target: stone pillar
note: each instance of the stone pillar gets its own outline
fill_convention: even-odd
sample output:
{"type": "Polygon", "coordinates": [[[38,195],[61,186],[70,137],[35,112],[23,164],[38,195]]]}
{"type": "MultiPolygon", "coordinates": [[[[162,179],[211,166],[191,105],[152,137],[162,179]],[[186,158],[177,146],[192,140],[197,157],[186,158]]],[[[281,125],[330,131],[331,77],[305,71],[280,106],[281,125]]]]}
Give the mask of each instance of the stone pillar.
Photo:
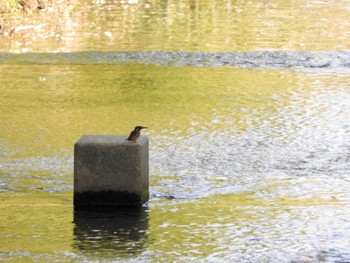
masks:
{"type": "Polygon", "coordinates": [[[147,137],[142,136],[135,142],[126,141],[127,136],[99,135],[83,135],[75,145],[74,150],[74,204],[75,208],[86,207],[136,206],[140,207],[148,201],[149,197],[149,158],[148,141],[147,137]]]}

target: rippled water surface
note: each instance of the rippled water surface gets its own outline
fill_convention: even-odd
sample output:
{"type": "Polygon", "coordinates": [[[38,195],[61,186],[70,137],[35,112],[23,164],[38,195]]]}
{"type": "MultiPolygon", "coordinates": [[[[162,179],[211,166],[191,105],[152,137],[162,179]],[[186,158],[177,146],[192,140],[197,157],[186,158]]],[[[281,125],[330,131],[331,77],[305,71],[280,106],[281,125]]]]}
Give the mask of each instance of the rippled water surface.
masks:
{"type": "Polygon", "coordinates": [[[67,12],[67,18],[58,36],[48,36],[25,43],[27,31],[1,43],[4,52],[0,54],[0,212],[0,261],[9,262],[284,262],[350,262],[350,67],[347,47],[349,3],[345,1],[228,1],[220,5],[212,1],[94,1],[83,4],[76,0],[74,8],[81,7],[82,13],[67,12]],[[73,144],[84,134],[128,134],[137,123],[150,127],[145,133],[150,141],[150,203],[141,210],[85,212],[73,212],[73,144]],[[26,54],[12,54],[24,51],[36,51],[26,54]]]}
{"type": "Polygon", "coordinates": [[[19,52],[37,51],[41,52],[54,51],[63,51],[68,52],[85,50],[116,51],[154,50],[209,51],[222,51],[281,50],[342,50],[349,49],[350,25],[350,5],[348,0],[225,0],[221,1],[201,0],[179,0],[175,1],[165,0],[60,0],[59,13],[51,12],[42,14],[36,21],[28,22],[25,26],[14,28],[10,38],[5,37],[5,41],[0,41],[0,50],[19,52]]]}

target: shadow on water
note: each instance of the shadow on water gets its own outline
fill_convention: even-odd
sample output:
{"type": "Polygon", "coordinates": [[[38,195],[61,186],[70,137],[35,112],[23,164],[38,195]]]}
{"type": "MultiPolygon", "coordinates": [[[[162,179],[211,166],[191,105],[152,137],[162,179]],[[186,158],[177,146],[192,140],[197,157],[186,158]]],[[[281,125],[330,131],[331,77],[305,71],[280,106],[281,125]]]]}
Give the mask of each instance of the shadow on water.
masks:
{"type": "Polygon", "coordinates": [[[185,66],[206,67],[213,67],[230,66],[246,68],[258,68],[262,69],[281,68],[307,68],[311,69],[318,68],[328,68],[332,69],[337,68],[348,69],[350,66],[349,61],[350,55],[349,51],[308,52],[288,51],[263,51],[241,52],[175,52],[153,51],[135,51],[131,52],[76,52],[54,53],[28,53],[22,54],[0,53],[0,64],[9,64],[19,62],[27,64],[76,64],[93,65],[99,64],[110,65],[131,63],[150,64],[161,66],[174,66],[181,67],[185,66]]]}
{"type": "Polygon", "coordinates": [[[97,249],[108,257],[126,257],[141,253],[146,248],[147,240],[147,235],[149,224],[148,213],[148,209],[144,207],[140,208],[125,208],[117,211],[108,209],[88,211],[84,210],[74,211],[74,239],[73,248],[81,252],[87,256],[92,256],[97,249]]]}

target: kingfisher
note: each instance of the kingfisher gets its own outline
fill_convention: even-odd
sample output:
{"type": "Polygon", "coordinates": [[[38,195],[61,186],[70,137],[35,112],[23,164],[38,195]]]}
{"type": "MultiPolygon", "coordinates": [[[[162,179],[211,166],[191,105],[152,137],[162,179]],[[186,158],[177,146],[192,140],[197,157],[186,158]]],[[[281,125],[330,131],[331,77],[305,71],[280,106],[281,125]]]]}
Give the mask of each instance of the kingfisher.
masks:
{"type": "Polygon", "coordinates": [[[137,126],[136,126],[133,131],[132,131],[127,139],[129,141],[136,142],[136,141],[139,137],[141,133],[141,130],[149,127],[137,126]]]}

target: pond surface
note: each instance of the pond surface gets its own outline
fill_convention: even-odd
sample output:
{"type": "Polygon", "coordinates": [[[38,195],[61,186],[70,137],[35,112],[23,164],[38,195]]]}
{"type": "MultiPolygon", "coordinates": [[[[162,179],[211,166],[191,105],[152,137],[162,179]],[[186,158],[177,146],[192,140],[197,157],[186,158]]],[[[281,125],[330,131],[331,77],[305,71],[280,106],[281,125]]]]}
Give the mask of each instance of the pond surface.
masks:
{"type": "Polygon", "coordinates": [[[28,25],[16,28],[11,37],[0,42],[0,50],[9,50],[13,52],[26,52],[35,51],[39,52],[58,51],[70,52],[75,51],[142,51],[147,50],[186,51],[214,51],[218,52],[264,50],[305,50],[309,51],[338,50],[344,50],[349,49],[350,8],[348,0],[227,0],[221,1],[199,0],[92,0],[88,1],[78,0],[56,0],[62,2],[55,9],[41,15],[34,21],[29,21],[28,25]]]}
{"type": "Polygon", "coordinates": [[[64,23],[58,18],[32,31],[22,31],[8,39],[0,39],[0,125],[0,260],[6,262],[278,262],[350,262],[350,54],[348,50],[350,3],[345,1],[224,1],[129,1],[76,1],[66,10],[64,23]],[[73,212],[73,144],[84,134],[127,134],[137,124],[150,127],[145,133],[150,141],[150,203],[140,210],[105,212],[73,212]],[[28,38],[34,34],[38,37],[30,42],[28,38]]]}

